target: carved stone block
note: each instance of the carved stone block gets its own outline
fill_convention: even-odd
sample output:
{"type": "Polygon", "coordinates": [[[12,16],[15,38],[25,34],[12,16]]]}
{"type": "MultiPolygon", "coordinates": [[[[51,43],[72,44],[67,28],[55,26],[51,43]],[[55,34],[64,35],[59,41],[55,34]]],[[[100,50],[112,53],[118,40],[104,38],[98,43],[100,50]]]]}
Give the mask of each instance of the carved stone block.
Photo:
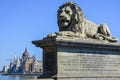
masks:
{"type": "MultiPolygon", "coordinates": [[[[41,47],[43,50],[43,76],[45,77],[49,77],[54,78],[58,80],[78,80],[76,79],[86,80],[88,78],[92,80],[96,79],[101,80],[107,80],[102,78],[117,78],[120,76],[120,43],[111,43],[103,41],[97,41],[95,38],[95,40],[79,38],[74,39],[64,38],[54,37],[52,38],[46,38],[42,40],[34,41],[33,42],[37,47],[41,47]],[[82,78],[86,78],[86,79],[84,79],[82,78]],[[94,79],[91,79],[92,77],[94,79]]],[[[109,79],[111,80],[113,79],[109,79]]]]}

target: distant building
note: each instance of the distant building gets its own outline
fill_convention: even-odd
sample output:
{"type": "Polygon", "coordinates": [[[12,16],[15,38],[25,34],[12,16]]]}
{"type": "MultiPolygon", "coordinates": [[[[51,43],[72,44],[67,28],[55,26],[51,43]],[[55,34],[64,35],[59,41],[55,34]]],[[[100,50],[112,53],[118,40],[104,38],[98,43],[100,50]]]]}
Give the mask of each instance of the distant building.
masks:
{"type": "Polygon", "coordinates": [[[2,71],[5,72],[7,72],[9,68],[9,66],[4,66],[2,71]]]}
{"type": "Polygon", "coordinates": [[[3,68],[3,72],[14,73],[31,73],[31,72],[35,73],[42,72],[43,68],[42,67],[42,61],[36,60],[35,56],[30,57],[30,55],[27,50],[26,48],[22,55],[22,58],[18,57],[14,57],[13,63],[12,61],[9,66],[4,66],[3,68]]]}

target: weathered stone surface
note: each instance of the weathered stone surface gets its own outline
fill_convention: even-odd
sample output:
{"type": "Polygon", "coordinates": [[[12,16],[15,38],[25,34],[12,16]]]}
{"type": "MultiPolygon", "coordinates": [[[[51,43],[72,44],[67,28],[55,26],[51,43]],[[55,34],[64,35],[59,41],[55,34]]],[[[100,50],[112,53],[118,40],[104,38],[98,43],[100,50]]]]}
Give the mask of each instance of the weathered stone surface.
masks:
{"type": "MultiPolygon", "coordinates": [[[[54,37],[50,38],[44,38],[43,40],[33,41],[33,45],[34,43],[37,47],[41,47],[43,50],[43,69],[44,75],[49,75],[50,77],[71,78],[75,78],[82,79],[82,76],[83,77],[87,78],[83,80],[87,80],[88,77],[89,78],[94,78],[90,80],[96,80],[97,77],[101,78],[108,77],[106,78],[112,77],[116,78],[120,76],[120,43],[111,43],[103,41],[103,42],[95,39],[95,40],[79,38],[73,38],[75,39],[69,38],[54,37]]],[[[76,79],[70,79],[71,80],[78,80],[76,79]]],[[[100,80],[105,80],[103,79],[97,79],[100,80]]],[[[63,80],[65,80],[64,79],[60,79],[63,80]]],[[[70,80],[68,79],[66,79],[66,80],[70,80]]]]}
{"type": "Polygon", "coordinates": [[[112,36],[110,31],[107,25],[105,24],[100,24],[100,25],[93,23],[93,22],[86,19],[84,14],[83,14],[82,10],[76,3],[70,2],[66,2],[66,3],[59,7],[58,13],[57,16],[58,20],[58,24],[60,32],[51,34],[52,35],[48,35],[48,37],[53,36],[66,36],[70,37],[70,35],[68,35],[70,32],[70,30],[72,34],[71,35],[71,36],[78,37],[95,39],[102,40],[106,40],[110,42],[117,42],[117,38],[113,37],[112,36]],[[64,31],[69,31],[69,32],[64,34],[64,31]]]}

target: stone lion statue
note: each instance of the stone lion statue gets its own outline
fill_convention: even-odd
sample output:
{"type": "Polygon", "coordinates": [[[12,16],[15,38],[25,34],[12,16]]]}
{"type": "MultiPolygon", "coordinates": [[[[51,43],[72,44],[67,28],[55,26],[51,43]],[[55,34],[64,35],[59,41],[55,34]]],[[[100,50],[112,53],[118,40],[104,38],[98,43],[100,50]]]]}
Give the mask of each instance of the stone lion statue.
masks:
{"type": "Polygon", "coordinates": [[[57,20],[59,28],[60,32],[61,33],[57,33],[57,35],[70,36],[79,37],[86,38],[90,38],[102,40],[106,40],[110,42],[117,42],[117,39],[113,37],[112,36],[108,27],[106,24],[102,24],[98,25],[86,19],[83,13],[81,8],[75,3],[71,2],[68,2],[59,7],[58,14],[57,13],[58,22],[57,20]]]}

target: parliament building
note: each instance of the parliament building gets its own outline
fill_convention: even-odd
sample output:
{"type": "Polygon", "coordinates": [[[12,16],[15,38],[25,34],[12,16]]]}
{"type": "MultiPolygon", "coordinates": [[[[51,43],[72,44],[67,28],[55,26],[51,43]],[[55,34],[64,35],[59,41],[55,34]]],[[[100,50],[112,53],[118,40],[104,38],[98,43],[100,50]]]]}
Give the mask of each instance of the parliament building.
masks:
{"type": "Polygon", "coordinates": [[[14,60],[9,64],[11,65],[5,66],[3,68],[3,72],[10,73],[38,73],[42,72],[43,68],[42,70],[42,61],[38,60],[36,60],[35,56],[33,56],[31,57],[27,50],[26,48],[22,55],[22,58],[18,57],[14,57],[14,60]]]}

